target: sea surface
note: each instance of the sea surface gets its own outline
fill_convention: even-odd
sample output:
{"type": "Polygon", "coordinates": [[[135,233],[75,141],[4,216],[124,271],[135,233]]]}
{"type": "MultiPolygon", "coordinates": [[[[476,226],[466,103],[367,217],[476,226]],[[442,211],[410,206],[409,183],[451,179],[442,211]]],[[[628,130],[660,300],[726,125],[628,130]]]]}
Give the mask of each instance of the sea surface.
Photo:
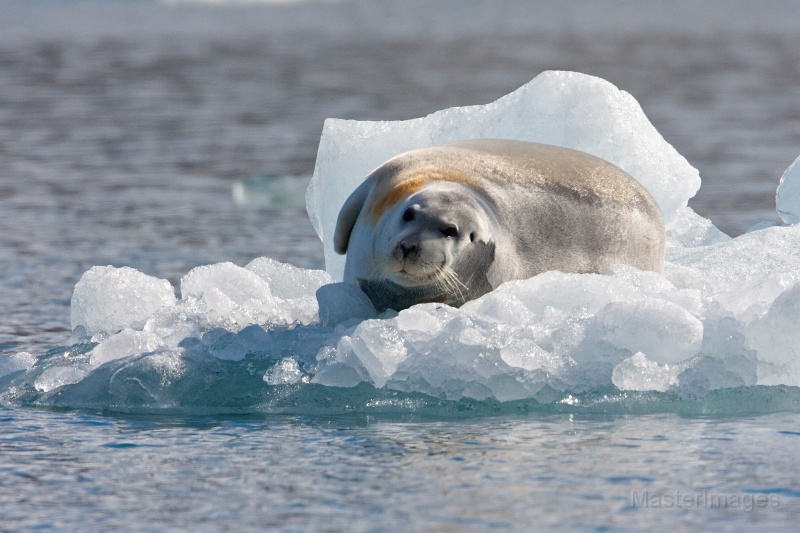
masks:
{"type": "MultiPolygon", "coordinates": [[[[800,153],[800,12],[792,0],[734,1],[472,1],[208,2],[0,0],[0,359],[24,352],[39,356],[70,344],[70,297],[82,273],[95,265],[129,266],[176,284],[194,266],[229,261],[241,266],[262,255],[307,268],[323,268],[322,247],[309,222],[301,195],[312,173],[323,119],[396,120],[422,116],[444,108],[492,102],[550,68],[598,75],[633,95],[660,133],[699,170],[704,184],[689,205],[732,237],[758,223],[776,220],[774,198],[780,175],[800,153]]],[[[563,403],[437,402],[423,396],[377,392],[364,385],[344,395],[318,385],[276,388],[266,400],[280,407],[266,412],[155,413],[88,402],[89,408],[0,405],[0,531],[57,530],[487,531],[792,530],[800,518],[800,413],[796,390],[736,391],[705,401],[659,396],[644,408],[563,403]]]]}

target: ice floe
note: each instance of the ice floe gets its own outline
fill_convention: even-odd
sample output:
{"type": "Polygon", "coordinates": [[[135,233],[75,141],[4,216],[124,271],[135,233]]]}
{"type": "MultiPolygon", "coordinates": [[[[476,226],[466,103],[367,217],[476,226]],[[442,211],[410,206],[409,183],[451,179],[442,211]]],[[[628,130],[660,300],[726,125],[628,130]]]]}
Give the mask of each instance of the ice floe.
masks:
{"type": "Polygon", "coordinates": [[[776,207],[786,226],[762,227],[732,240],[686,206],[701,184],[698,172],[659,135],[633,97],[603,80],[578,73],[546,72],[516,91],[489,105],[448,109],[423,118],[399,122],[326,121],[313,177],[306,196],[308,213],[323,243],[327,271],[307,270],[262,257],[243,267],[228,263],[198,267],[185,274],[178,287],[129,268],[93,267],[77,283],[72,300],[73,347],[39,358],[20,353],[0,363],[0,376],[7,375],[3,398],[31,397],[69,403],[88,396],[117,405],[174,405],[199,388],[207,391],[208,401],[228,402],[230,396],[259,397],[265,387],[355,387],[367,384],[386,391],[452,400],[533,400],[550,404],[597,390],[672,392],[697,397],[719,389],[782,385],[800,388],[800,225],[794,225],[800,217],[800,166],[796,160],[779,181],[776,207]],[[514,138],[577,148],[607,159],[629,172],[651,192],[664,212],[668,235],[667,263],[663,276],[619,265],[597,274],[544,273],[531,279],[511,282],[458,309],[438,304],[422,304],[403,311],[379,314],[359,290],[340,282],[344,260],[333,252],[331,240],[337,213],[345,198],[374,167],[402,151],[469,138],[514,138]]]}

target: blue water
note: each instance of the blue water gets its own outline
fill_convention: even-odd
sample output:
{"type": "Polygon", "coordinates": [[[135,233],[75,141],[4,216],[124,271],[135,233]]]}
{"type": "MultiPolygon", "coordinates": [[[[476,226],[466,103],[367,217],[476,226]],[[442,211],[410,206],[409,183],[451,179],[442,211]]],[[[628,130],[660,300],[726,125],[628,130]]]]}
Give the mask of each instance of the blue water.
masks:
{"type": "MultiPolygon", "coordinates": [[[[646,8],[626,2],[461,2],[391,1],[210,6],[195,3],[0,1],[0,358],[26,351],[46,361],[81,356],[82,347],[70,347],[69,300],[75,283],[91,265],[126,265],[175,283],[194,266],[230,260],[240,266],[261,255],[307,267],[322,268],[322,250],[303,209],[294,202],[237,204],[231,190],[238,181],[260,176],[309,178],[325,117],[389,120],[417,117],[447,107],[491,102],[548,69],[577,70],[602,77],[634,95],[662,135],[700,171],[704,186],[689,205],[730,234],[738,235],[757,222],[774,219],[774,191],[781,173],[800,152],[800,41],[793,2],[649,2],[646,8]]],[[[0,530],[130,530],[442,531],[792,529],[800,516],[800,392],[790,387],[740,387],[697,397],[605,390],[544,402],[446,401],[369,387],[342,389],[304,384],[267,387],[262,378],[269,361],[238,362],[200,361],[208,373],[162,387],[130,364],[128,377],[159,397],[156,403],[133,387],[111,390],[101,371],[92,383],[40,393],[20,374],[0,378],[0,530]]]]}
{"type": "Polygon", "coordinates": [[[438,531],[539,530],[639,531],[645,529],[689,531],[711,526],[716,531],[793,529],[800,507],[795,455],[789,453],[798,443],[797,415],[724,418],[682,418],[676,415],[610,416],[553,415],[486,417],[464,420],[285,417],[125,417],[69,412],[2,410],[0,416],[5,429],[0,437],[3,454],[0,517],[14,529],[97,530],[186,530],[381,531],[434,530],[438,531]]]}

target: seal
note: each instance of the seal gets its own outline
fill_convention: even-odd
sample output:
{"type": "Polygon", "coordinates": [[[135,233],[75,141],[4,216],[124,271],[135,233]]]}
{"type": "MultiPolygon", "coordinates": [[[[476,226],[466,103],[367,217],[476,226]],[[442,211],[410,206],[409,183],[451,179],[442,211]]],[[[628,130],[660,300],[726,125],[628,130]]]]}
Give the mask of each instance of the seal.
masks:
{"type": "Polygon", "coordinates": [[[472,140],[407,152],[394,157],[373,171],[345,202],[338,216],[334,238],[334,251],[346,255],[344,281],[355,284],[364,291],[379,311],[390,309],[400,310],[422,302],[440,302],[457,307],[488,292],[509,280],[526,279],[549,270],[578,273],[599,272],[613,264],[624,263],[640,269],[661,272],[664,264],[665,234],[662,213],[652,196],[632,176],[603,159],[575,150],[545,144],[507,140],[472,140]]]}

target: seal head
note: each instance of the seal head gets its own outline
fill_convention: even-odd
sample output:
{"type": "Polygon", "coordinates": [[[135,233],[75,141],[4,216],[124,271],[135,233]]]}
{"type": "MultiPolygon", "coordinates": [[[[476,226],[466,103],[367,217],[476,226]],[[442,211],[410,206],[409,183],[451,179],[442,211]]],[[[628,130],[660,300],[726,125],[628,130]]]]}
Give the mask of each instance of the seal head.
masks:
{"type": "Polygon", "coordinates": [[[376,202],[368,215],[376,221],[370,261],[371,273],[355,278],[355,282],[370,298],[379,310],[405,308],[416,303],[429,302],[442,302],[456,307],[492,289],[485,275],[494,259],[494,244],[492,240],[491,221],[483,201],[461,183],[443,180],[423,180],[417,177],[389,190],[376,202]],[[395,198],[400,191],[404,195],[399,201],[395,198]]]}

